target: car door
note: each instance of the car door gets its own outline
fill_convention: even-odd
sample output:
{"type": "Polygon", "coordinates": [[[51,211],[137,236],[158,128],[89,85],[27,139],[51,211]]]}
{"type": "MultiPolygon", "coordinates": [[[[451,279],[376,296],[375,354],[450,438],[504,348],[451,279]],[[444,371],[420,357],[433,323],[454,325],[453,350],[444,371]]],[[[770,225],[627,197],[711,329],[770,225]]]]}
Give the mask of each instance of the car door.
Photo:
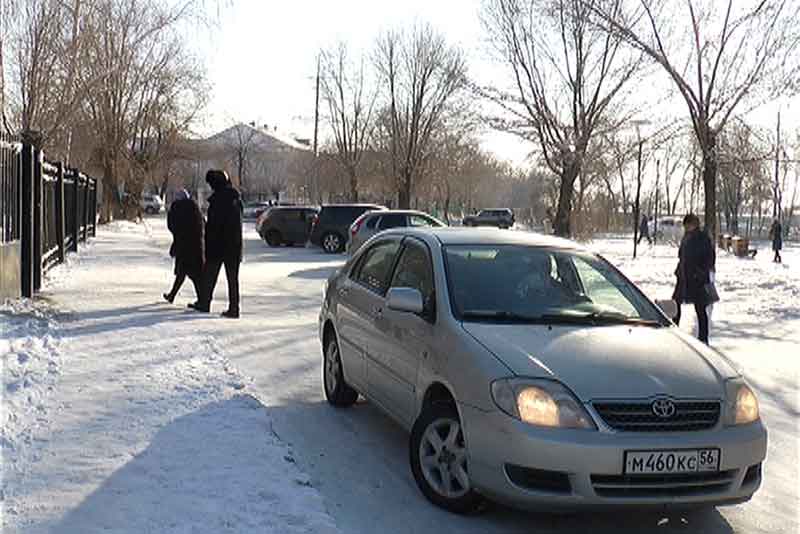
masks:
{"type": "Polygon", "coordinates": [[[297,209],[286,210],[286,220],[287,236],[286,240],[293,243],[304,242],[304,234],[306,221],[303,210],[297,209]]]}
{"type": "Polygon", "coordinates": [[[425,244],[415,238],[406,238],[389,287],[406,287],[420,290],[426,309],[420,315],[390,310],[384,306],[382,317],[377,321],[377,331],[380,337],[378,357],[368,362],[369,388],[384,406],[409,427],[412,423],[415,413],[416,386],[418,369],[422,359],[431,351],[431,343],[434,338],[436,304],[433,271],[430,252],[425,244]]]}
{"type": "Polygon", "coordinates": [[[368,359],[374,358],[377,342],[376,320],[383,314],[383,303],[395,257],[400,247],[399,237],[377,242],[361,255],[347,278],[342,279],[338,288],[338,310],[340,346],[346,378],[354,386],[362,392],[369,390],[367,377],[368,359]]]}

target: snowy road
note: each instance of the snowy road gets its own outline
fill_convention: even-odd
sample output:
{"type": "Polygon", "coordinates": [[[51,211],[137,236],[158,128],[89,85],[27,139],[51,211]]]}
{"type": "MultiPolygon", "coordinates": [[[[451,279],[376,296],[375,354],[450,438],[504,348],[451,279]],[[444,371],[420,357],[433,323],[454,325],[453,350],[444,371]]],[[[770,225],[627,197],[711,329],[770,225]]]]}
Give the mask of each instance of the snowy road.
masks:
{"type": "MultiPolygon", "coordinates": [[[[317,317],[323,281],[342,261],[309,249],[268,249],[249,228],[246,237],[246,260],[241,273],[243,317],[238,322],[200,316],[181,309],[193,296],[188,283],[173,307],[157,301],[168,287],[171,265],[166,253],[170,240],[162,219],[150,219],[151,230],[123,227],[124,233],[102,230],[88,255],[51,284],[46,296],[59,311],[59,360],[63,375],[56,380],[38,430],[31,434],[33,458],[17,455],[20,475],[4,482],[6,515],[13,515],[8,532],[201,532],[330,532],[330,519],[344,533],[487,533],[614,532],[794,533],[798,531],[800,367],[800,253],[788,251],[784,267],[772,266],[763,257],[752,263],[722,256],[718,266],[720,287],[727,302],[715,311],[715,325],[720,334],[711,341],[744,367],[760,394],[763,415],[771,434],[764,486],[751,503],[702,514],[551,515],[521,513],[494,506],[478,517],[457,517],[431,507],[417,490],[407,464],[406,434],[364,401],[347,411],[328,408],[321,395],[317,317]],[[266,465],[263,458],[277,458],[280,465],[266,465]]],[[[618,258],[626,273],[655,297],[669,296],[675,249],[646,249],[640,261],[623,260],[628,244],[609,240],[596,244],[610,259],[618,258]]],[[[215,312],[225,308],[224,283],[219,283],[215,312]]]]}

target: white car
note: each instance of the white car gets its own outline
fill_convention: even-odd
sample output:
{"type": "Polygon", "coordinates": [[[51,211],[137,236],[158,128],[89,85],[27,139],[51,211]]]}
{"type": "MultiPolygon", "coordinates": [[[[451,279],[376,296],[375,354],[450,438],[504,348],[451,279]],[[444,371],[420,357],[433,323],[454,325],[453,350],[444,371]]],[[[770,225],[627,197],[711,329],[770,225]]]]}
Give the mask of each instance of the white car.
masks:
{"type": "Polygon", "coordinates": [[[160,213],[164,209],[165,205],[163,201],[160,196],[152,194],[143,194],[141,198],[140,205],[145,212],[152,215],[160,213]]]}
{"type": "Polygon", "coordinates": [[[669,216],[651,220],[648,224],[651,236],[657,236],[658,239],[676,243],[680,242],[683,235],[683,230],[682,217],[676,216],[669,216]]]}

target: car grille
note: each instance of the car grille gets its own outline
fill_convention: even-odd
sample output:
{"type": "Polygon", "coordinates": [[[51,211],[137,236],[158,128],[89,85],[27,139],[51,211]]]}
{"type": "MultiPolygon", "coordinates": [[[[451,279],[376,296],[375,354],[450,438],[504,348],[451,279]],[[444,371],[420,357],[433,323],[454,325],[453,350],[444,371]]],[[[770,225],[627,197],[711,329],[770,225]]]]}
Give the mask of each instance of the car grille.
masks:
{"type": "Polygon", "coordinates": [[[676,409],[674,414],[667,418],[662,418],[654,414],[651,402],[602,402],[593,404],[594,409],[607,425],[616,430],[638,432],[662,432],[695,431],[713,428],[717,424],[720,414],[720,403],[716,401],[674,401],[676,409]]]}
{"type": "Polygon", "coordinates": [[[737,471],[732,470],[709,473],[677,474],[663,475],[592,475],[591,480],[595,493],[602,497],[643,497],[684,496],[701,495],[721,492],[727,490],[735,478],[737,471]]]}

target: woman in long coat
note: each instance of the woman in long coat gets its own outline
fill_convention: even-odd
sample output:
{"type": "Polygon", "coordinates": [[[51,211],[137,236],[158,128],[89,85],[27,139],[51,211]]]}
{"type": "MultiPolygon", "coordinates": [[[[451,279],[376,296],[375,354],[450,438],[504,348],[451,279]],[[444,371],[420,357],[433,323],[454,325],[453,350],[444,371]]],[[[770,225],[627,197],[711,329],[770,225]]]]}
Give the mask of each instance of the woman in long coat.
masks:
{"type": "Polygon", "coordinates": [[[716,255],[712,241],[706,233],[699,228],[699,218],[693,214],[687,214],[683,221],[685,233],[679,249],[679,263],[675,272],[677,279],[673,297],[678,306],[678,313],[674,320],[677,325],[681,319],[680,308],[683,303],[690,303],[694,305],[698,321],[698,338],[708,345],[709,337],[709,320],[706,306],[714,302],[708,291],[708,287],[711,282],[711,272],[715,267],[716,255]]]}
{"type": "Polygon", "coordinates": [[[205,260],[204,251],[204,221],[202,213],[195,201],[191,199],[186,190],[180,190],[169,209],[167,220],[168,228],[173,235],[173,241],[169,254],[175,258],[175,279],[171,292],[163,294],[164,299],[172,303],[181,287],[187,277],[193,282],[198,299],[200,299],[203,291],[202,275],[205,260]]]}

